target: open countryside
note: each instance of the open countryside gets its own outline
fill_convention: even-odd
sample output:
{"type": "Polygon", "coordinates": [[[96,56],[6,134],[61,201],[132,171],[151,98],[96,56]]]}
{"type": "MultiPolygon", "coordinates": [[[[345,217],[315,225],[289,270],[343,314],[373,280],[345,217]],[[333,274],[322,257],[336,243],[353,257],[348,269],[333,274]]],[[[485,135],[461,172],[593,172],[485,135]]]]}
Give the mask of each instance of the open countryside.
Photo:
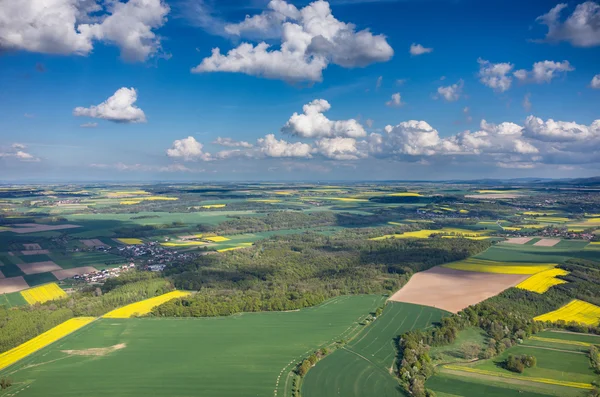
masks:
{"type": "Polygon", "coordinates": [[[551,221],[536,213],[540,205],[556,195],[528,185],[519,188],[519,199],[487,198],[478,186],[341,184],[325,188],[309,184],[252,185],[199,187],[183,185],[174,188],[155,185],[128,188],[108,186],[79,188],[52,186],[56,200],[39,187],[40,203],[24,202],[30,191],[10,190],[1,205],[5,230],[0,233],[0,313],[7,323],[0,331],[3,364],[0,379],[10,383],[0,396],[104,395],[135,394],[140,390],[151,390],[155,395],[182,396],[198,393],[222,396],[249,395],[299,397],[340,395],[361,397],[366,395],[401,396],[429,388],[438,395],[473,396],[489,395],[574,396],[593,390],[592,347],[598,344],[598,258],[596,225],[575,232],[572,225],[585,223],[592,211],[594,194],[580,193],[592,201],[582,213],[572,210],[582,199],[565,193],[563,201],[574,200],[573,207],[556,203],[551,216],[569,221],[551,221]],[[537,364],[517,374],[502,367],[509,357],[535,356],[537,364]],[[165,195],[169,200],[141,200],[165,195]],[[231,372],[241,381],[231,383],[231,372]]]}

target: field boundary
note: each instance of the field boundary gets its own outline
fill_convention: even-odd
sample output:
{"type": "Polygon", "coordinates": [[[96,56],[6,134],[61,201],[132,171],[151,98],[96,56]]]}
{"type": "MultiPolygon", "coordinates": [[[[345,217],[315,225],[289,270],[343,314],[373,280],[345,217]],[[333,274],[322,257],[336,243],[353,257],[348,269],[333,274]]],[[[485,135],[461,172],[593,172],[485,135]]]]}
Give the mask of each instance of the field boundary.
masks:
{"type": "Polygon", "coordinates": [[[525,382],[541,383],[575,388],[591,390],[594,386],[592,384],[566,381],[558,381],[553,379],[534,377],[523,377],[516,375],[496,372],[492,371],[454,365],[449,364],[442,367],[445,370],[493,377],[501,378],[524,381],[525,382]]]}

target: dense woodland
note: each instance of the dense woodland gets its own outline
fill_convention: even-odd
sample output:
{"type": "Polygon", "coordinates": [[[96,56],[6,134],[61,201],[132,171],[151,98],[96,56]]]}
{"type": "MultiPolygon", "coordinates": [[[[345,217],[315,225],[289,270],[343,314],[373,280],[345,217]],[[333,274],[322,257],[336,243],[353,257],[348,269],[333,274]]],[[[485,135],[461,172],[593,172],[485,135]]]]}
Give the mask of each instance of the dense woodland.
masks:
{"type": "Polygon", "coordinates": [[[391,239],[380,241],[365,240],[357,230],[354,234],[350,231],[331,237],[310,233],[281,236],[257,243],[253,249],[230,252],[226,255],[203,255],[189,263],[166,268],[165,273],[174,283],[177,288],[200,291],[196,295],[166,303],[154,309],[153,314],[157,316],[216,316],[242,312],[297,309],[314,305],[332,297],[344,294],[390,293],[400,288],[414,272],[425,270],[437,265],[466,258],[487,248],[490,243],[479,241],[435,238],[422,240],[391,239]]]}

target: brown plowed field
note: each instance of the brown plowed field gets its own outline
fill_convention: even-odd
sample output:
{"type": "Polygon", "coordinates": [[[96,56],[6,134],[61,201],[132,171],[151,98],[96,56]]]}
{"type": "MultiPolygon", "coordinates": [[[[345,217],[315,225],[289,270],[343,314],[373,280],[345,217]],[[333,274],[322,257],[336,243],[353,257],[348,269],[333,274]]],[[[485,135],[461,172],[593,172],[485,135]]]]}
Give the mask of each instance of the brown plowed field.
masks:
{"type": "Polygon", "coordinates": [[[470,272],[445,268],[439,266],[413,275],[407,284],[394,294],[389,300],[431,306],[455,313],[469,306],[480,302],[499,293],[508,288],[514,286],[529,277],[529,275],[519,275],[470,272]]]}

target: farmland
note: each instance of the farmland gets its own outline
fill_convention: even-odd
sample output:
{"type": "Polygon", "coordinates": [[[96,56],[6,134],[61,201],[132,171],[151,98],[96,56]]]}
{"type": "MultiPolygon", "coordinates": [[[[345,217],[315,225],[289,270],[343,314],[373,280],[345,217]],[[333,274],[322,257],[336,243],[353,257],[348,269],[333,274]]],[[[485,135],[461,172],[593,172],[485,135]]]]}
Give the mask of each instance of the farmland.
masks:
{"type": "Polygon", "coordinates": [[[295,312],[280,312],[238,315],[232,317],[208,319],[122,319],[107,318],[98,320],[61,341],[28,357],[7,370],[16,382],[27,382],[18,387],[22,396],[72,396],[81,395],[134,394],[147,388],[155,395],[184,396],[209,393],[214,396],[273,395],[274,387],[279,390],[278,395],[285,395],[285,376],[290,369],[289,363],[300,359],[312,350],[340,339],[354,330],[362,328],[359,324],[366,315],[381,303],[382,298],[378,296],[356,296],[333,299],[319,306],[295,312]],[[109,348],[116,345],[126,346],[118,350],[106,349],[107,354],[85,355],[87,349],[109,348]],[[231,372],[236,374],[237,382],[231,382],[231,372]],[[105,382],[104,378],[112,378],[113,382],[105,382]],[[281,373],[282,383],[276,383],[281,373]],[[253,358],[240,361],[241,357],[253,358]]]}
{"type": "Polygon", "coordinates": [[[573,300],[566,305],[556,310],[539,316],[535,318],[538,321],[553,321],[562,320],[566,322],[574,321],[590,325],[598,325],[600,321],[600,307],[594,305],[584,301],[577,300],[573,300]]]}
{"type": "Polygon", "coordinates": [[[583,390],[591,389],[591,382],[595,380],[596,376],[590,368],[586,352],[589,347],[589,343],[585,346],[578,345],[578,340],[584,339],[596,342],[600,341],[599,337],[582,334],[551,331],[546,331],[539,334],[544,336],[524,340],[522,345],[512,347],[493,359],[478,361],[474,363],[461,363],[449,365],[441,365],[438,373],[428,381],[427,386],[435,391],[439,391],[466,396],[476,396],[478,391],[490,389],[490,395],[510,395],[519,392],[527,396],[580,396],[583,390]],[[509,355],[521,355],[523,354],[536,356],[537,362],[535,368],[526,368],[522,374],[511,372],[503,368],[503,363],[509,355]]]}
{"type": "Polygon", "coordinates": [[[310,370],[302,386],[303,395],[320,397],[335,395],[369,395],[374,389],[380,396],[401,396],[397,382],[390,374],[393,370],[395,363],[395,338],[401,333],[409,330],[426,328],[432,323],[438,321],[446,313],[440,310],[423,306],[404,303],[390,302],[377,320],[344,346],[319,362],[314,368],[310,370]]]}
{"type": "MultiPolygon", "coordinates": [[[[575,299],[600,306],[595,280],[600,243],[594,195],[586,193],[583,202],[571,194],[535,188],[421,183],[307,184],[215,184],[54,186],[11,190],[0,202],[0,294],[0,304],[18,312],[2,311],[4,321],[20,313],[8,336],[0,332],[0,341],[6,350],[27,339],[14,337],[18,328],[31,338],[74,316],[99,319],[7,368],[14,383],[7,393],[23,395],[80,395],[88,383],[101,395],[149,391],[158,395],[273,395],[289,397],[300,388],[304,397],[339,395],[354,397],[365,395],[400,396],[407,385],[400,375],[398,335],[417,329],[427,333],[441,327],[440,319],[475,305],[494,309],[480,312],[481,322],[459,332],[454,344],[435,346],[430,352],[436,364],[464,365],[461,355],[473,340],[486,353],[492,338],[484,320],[503,321],[514,311],[527,321],[557,309],[575,299]],[[328,348],[303,377],[298,366],[321,348],[328,348]],[[126,270],[117,278],[108,274],[123,266],[126,270]],[[117,378],[125,370],[132,375],[127,379],[117,378]]],[[[555,395],[564,388],[569,395],[573,388],[490,375],[491,367],[483,367],[476,373],[438,367],[438,373],[426,382],[440,396],[510,395],[555,395]]],[[[545,331],[526,337],[521,344],[496,354],[490,362],[512,349],[554,349],[586,354],[590,340],[560,341],[564,333],[545,331]]],[[[570,318],[590,322],[595,314],[579,312],[570,318]]],[[[551,371],[541,356],[538,371],[551,371]]],[[[531,371],[529,378],[544,378],[547,374],[531,371]]],[[[495,339],[517,341],[512,333],[495,339]]],[[[573,374],[575,384],[588,380],[573,374]]]]}

